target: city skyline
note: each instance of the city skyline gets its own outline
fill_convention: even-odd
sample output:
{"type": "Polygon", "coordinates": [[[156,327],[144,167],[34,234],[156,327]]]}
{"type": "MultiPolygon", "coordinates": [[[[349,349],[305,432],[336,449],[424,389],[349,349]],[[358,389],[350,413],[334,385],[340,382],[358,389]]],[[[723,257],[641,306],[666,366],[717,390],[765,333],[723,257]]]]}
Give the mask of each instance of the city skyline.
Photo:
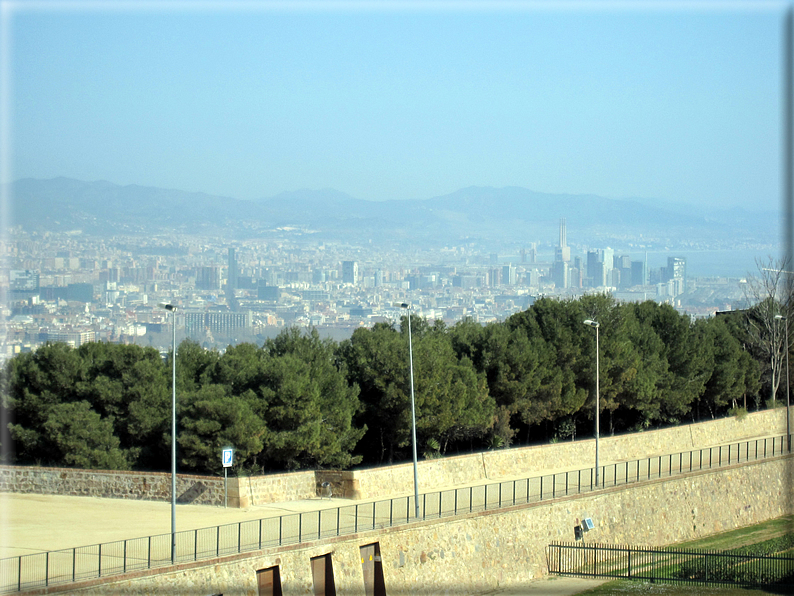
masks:
{"type": "Polygon", "coordinates": [[[64,6],[10,2],[4,21],[4,96],[3,181],[61,176],[190,190],[244,199],[262,198],[301,188],[333,188],[365,201],[440,196],[467,186],[520,186],[541,192],[648,198],[706,206],[754,206],[777,211],[781,202],[782,30],[784,3],[687,4],[581,2],[554,8],[537,3],[466,4],[386,3],[302,4],[240,3],[226,9],[214,4],[167,3],[156,11],[146,4],[124,4],[113,10],[79,2],[64,6]]]}

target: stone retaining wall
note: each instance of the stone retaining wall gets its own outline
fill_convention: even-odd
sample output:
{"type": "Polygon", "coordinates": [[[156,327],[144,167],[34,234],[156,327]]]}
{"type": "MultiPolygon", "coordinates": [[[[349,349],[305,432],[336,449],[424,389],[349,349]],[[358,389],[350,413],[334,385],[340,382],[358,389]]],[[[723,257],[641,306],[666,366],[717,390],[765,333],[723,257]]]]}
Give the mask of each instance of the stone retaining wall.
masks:
{"type": "MultiPolygon", "coordinates": [[[[385,499],[413,492],[413,463],[345,471],[310,471],[228,479],[228,506],[244,508],[259,504],[312,498],[321,494],[321,486],[325,481],[331,485],[334,497],[354,499],[385,499]]],[[[594,440],[589,440],[522,447],[420,461],[417,465],[421,492],[428,492],[451,486],[478,483],[484,484],[497,479],[540,476],[549,470],[578,469],[593,466],[594,440]]],[[[601,438],[599,444],[601,464],[695,449],[738,441],[752,437],[786,434],[785,408],[749,414],[742,419],[728,418],[666,429],[601,438]]],[[[14,492],[161,500],[170,501],[170,473],[110,471],[12,466],[0,466],[0,492],[14,492]]],[[[178,501],[186,503],[224,505],[224,478],[177,474],[178,501]]]]}
{"type": "MultiPolygon", "coordinates": [[[[74,496],[88,496],[165,501],[171,500],[171,473],[90,470],[63,468],[46,468],[22,466],[0,466],[0,492],[51,494],[74,496]]],[[[177,501],[181,503],[224,505],[224,478],[178,474],[176,485],[177,501]]]]}
{"type": "Polygon", "coordinates": [[[254,505],[269,503],[308,499],[318,496],[317,480],[314,471],[299,472],[253,477],[241,477],[229,478],[229,499],[228,506],[244,508],[254,505]]]}
{"type": "MultiPolygon", "coordinates": [[[[484,483],[497,479],[540,476],[549,470],[581,469],[592,467],[594,460],[594,439],[521,447],[421,461],[417,465],[421,493],[461,484],[484,483]],[[423,485],[422,480],[432,478],[432,485],[423,485]]],[[[786,432],[786,409],[775,409],[748,414],[741,419],[734,417],[652,431],[604,437],[599,440],[600,464],[680,452],[739,441],[753,437],[776,435],[781,436],[786,432]]],[[[413,492],[413,464],[408,463],[378,468],[353,470],[336,495],[367,499],[382,499],[413,492]]]]}
{"type": "MultiPolygon", "coordinates": [[[[71,496],[87,496],[164,501],[171,501],[171,473],[91,470],[64,468],[48,468],[21,466],[0,466],[0,492],[52,494],[71,496]]],[[[245,508],[257,504],[314,498],[318,495],[314,471],[256,477],[228,477],[228,506],[245,508]]],[[[220,506],[224,506],[224,478],[219,477],[177,474],[177,502],[220,506]]]]}
{"type": "Polygon", "coordinates": [[[573,527],[581,518],[591,517],[596,527],[585,536],[588,542],[660,546],[701,537],[794,513],[794,501],[791,484],[794,459],[790,456],[632,485],[616,487],[593,494],[572,496],[544,502],[385,529],[209,561],[182,565],[166,573],[150,571],[130,575],[122,581],[97,580],[67,589],[72,594],[133,594],[162,592],[247,595],[257,594],[256,571],[278,565],[284,595],[313,594],[310,558],[331,554],[336,594],[365,596],[360,547],[377,542],[380,548],[386,590],[391,596],[413,594],[471,594],[509,588],[518,589],[547,573],[546,550],[550,541],[573,541],[573,527]]]}

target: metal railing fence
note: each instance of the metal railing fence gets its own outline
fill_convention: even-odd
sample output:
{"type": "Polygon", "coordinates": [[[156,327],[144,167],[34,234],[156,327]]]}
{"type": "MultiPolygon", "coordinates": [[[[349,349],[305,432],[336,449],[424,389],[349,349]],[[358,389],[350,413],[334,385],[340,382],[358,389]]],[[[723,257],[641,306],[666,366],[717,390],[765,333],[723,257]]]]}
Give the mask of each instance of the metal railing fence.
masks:
{"type": "MultiPolygon", "coordinates": [[[[175,563],[184,563],[356,533],[431,519],[515,506],[589,492],[601,489],[783,455],[789,450],[785,435],[616,463],[600,466],[602,487],[594,486],[594,468],[419,494],[420,515],[417,519],[411,514],[415,510],[414,495],[373,502],[369,502],[186,531],[176,532],[175,563]]],[[[171,565],[171,533],[0,559],[0,593],[9,593],[171,565]]]]}
{"type": "Polygon", "coordinates": [[[734,584],[746,586],[771,585],[782,586],[794,586],[794,557],[725,553],[711,550],[643,547],[597,544],[565,543],[553,543],[546,549],[549,573],[582,577],[596,577],[704,585],[709,584],[734,584]]]}

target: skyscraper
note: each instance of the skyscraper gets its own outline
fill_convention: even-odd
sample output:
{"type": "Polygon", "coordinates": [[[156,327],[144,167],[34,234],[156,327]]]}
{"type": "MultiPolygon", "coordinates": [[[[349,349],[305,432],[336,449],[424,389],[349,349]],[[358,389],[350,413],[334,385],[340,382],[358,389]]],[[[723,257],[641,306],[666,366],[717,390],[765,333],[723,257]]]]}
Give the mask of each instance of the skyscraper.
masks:
{"type": "Polygon", "coordinates": [[[347,283],[355,285],[358,283],[358,277],[359,273],[358,264],[356,261],[343,261],[342,266],[342,279],[343,283],[347,283]]]}
{"type": "Polygon", "coordinates": [[[686,257],[668,257],[667,262],[667,267],[663,269],[662,273],[663,281],[678,280],[683,290],[686,289],[686,257]]]}
{"type": "Polygon", "coordinates": [[[227,290],[233,290],[237,289],[238,274],[237,265],[234,248],[228,248],[228,260],[227,283],[227,290]]]}
{"type": "Polygon", "coordinates": [[[560,222],[559,237],[559,244],[555,249],[555,261],[560,262],[570,262],[570,247],[567,246],[567,241],[566,222],[565,218],[561,218],[560,222]]]}

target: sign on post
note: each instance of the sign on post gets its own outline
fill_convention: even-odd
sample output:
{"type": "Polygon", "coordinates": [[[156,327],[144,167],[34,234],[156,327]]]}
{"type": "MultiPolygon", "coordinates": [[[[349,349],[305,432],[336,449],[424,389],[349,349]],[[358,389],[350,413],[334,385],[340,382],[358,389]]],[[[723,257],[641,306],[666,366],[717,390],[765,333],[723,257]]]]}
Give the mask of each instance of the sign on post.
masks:
{"type": "Polygon", "coordinates": [[[227,486],[228,480],[227,473],[227,469],[233,465],[234,448],[222,448],[222,463],[224,470],[224,507],[227,507],[228,503],[228,491],[227,486]]]}

